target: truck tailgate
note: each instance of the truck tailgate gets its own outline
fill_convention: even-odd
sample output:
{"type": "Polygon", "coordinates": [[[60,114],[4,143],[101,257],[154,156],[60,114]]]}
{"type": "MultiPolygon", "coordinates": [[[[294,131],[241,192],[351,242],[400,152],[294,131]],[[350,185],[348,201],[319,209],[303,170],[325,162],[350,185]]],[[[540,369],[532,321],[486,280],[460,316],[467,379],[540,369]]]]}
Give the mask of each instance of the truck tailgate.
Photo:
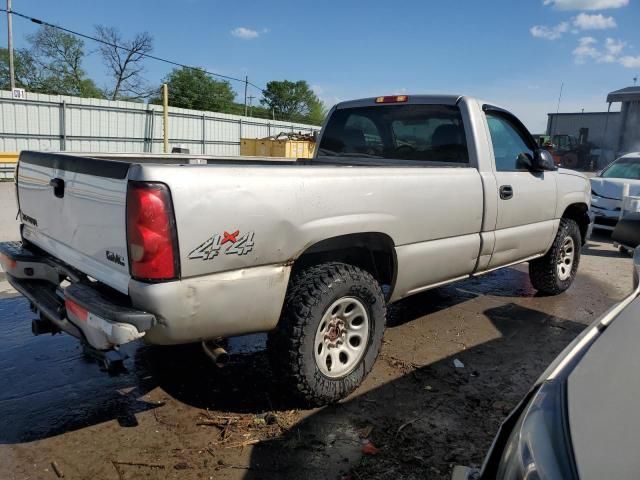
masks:
{"type": "Polygon", "coordinates": [[[126,234],[126,212],[127,178],[130,163],[58,154],[24,151],[20,156],[17,174],[19,207],[23,224],[23,237],[52,255],[92,277],[123,293],[128,291],[129,273],[126,234]]]}

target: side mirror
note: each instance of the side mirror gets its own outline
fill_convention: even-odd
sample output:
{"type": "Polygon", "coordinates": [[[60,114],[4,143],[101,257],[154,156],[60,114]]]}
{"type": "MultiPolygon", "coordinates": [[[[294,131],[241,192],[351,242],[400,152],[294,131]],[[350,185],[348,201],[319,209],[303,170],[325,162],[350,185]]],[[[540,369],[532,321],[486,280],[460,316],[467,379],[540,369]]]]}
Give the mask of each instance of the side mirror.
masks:
{"type": "Polygon", "coordinates": [[[534,171],[553,171],[557,170],[553,157],[550,152],[544,149],[537,149],[534,153],[530,169],[534,171]]]}

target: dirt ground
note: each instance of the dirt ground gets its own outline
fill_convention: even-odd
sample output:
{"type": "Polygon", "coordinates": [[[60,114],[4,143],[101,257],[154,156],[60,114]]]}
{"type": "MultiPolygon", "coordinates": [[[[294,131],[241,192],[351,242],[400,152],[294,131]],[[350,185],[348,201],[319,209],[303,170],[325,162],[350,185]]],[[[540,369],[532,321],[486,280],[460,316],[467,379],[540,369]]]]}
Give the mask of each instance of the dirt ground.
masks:
{"type": "Polygon", "coordinates": [[[129,350],[128,373],[112,378],[84,359],[78,343],[68,336],[32,337],[28,304],[0,280],[0,477],[4,479],[94,479],[117,480],[142,479],[275,479],[287,478],[324,479],[447,479],[454,464],[479,465],[500,423],[548,364],[584,327],[631,289],[631,259],[618,253],[606,237],[597,237],[585,247],[577,280],[571,290],[557,297],[537,297],[528,280],[526,264],[434,290],[395,305],[379,359],[364,385],[343,403],[321,409],[301,410],[277,390],[266,360],[263,335],[231,339],[232,363],[225,369],[215,369],[197,347],[163,348],[135,345],[129,350]],[[455,368],[454,359],[464,366],[455,368]]]}

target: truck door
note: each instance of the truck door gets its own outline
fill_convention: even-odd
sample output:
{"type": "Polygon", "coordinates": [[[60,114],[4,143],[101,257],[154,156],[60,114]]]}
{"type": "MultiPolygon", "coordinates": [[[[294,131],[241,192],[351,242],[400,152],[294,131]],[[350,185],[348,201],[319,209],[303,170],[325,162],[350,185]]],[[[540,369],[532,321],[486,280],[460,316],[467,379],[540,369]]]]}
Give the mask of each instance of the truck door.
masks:
{"type": "Polygon", "coordinates": [[[493,151],[498,201],[497,217],[495,229],[495,245],[488,267],[490,269],[516,262],[545,252],[551,241],[554,230],[554,219],[556,207],[556,181],[557,173],[553,171],[533,172],[527,168],[527,158],[532,159],[536,148],[535,141],[518,120],[510,114],[500,110],[486,109],[486,119],[493,151]]]}

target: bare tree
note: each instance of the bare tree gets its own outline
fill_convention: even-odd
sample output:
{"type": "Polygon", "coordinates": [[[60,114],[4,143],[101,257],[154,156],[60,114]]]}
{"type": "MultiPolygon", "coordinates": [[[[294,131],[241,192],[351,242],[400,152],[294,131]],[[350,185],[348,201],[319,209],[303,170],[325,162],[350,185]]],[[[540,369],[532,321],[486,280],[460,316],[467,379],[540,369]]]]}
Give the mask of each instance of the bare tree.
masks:
{"type": "Polygon", "coordinates": [[[147,32],[140,33],[127,42],[116,28],[97,25],[96,30],[97,37],[104,42],[100,45],[99,50],[105,64],[114,80],[113,86],[104,93],[113,100],[123,97],[136,98],[141,98],[149,95],[147,85],[143,75],[144,70],[143,61],[146,55],[153,51],[153,37],[147,32]]]}

